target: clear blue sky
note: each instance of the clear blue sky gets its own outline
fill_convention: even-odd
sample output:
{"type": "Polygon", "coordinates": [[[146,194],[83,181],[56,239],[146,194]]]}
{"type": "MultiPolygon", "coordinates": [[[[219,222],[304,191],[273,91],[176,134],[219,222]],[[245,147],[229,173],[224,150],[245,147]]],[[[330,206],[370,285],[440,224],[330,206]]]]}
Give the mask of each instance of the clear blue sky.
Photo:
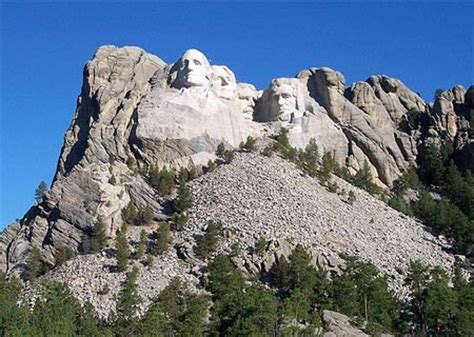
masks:
{"type": "Polygon", "coordinates": [[[41,179],[51,183],[66,129],[70,124],[81,85],[83,65],[100,45],[106,44],[139,46],[170,63],[176,60],[183,50],[193,47],[203,50],[215,64],[227,64],[235,73],[238,80],[252,83],[263,89],[273,77],[293,77],[299,70],[313,66],[328,66],[343,72],[348,83],[366,79],[369,75],[384,73],[399,79],[430,101],[436,88],[448,88],[460,83],[467,86],[473,83],[473,5],[469,2],[386,2],[284,3],[198,3],[194,2],[154,4],[150,3],[27,3],[1,1],[1,149],[0,166],[1,172],[0,229],[24,213],[33,203],[34,191],[41,179]]]}

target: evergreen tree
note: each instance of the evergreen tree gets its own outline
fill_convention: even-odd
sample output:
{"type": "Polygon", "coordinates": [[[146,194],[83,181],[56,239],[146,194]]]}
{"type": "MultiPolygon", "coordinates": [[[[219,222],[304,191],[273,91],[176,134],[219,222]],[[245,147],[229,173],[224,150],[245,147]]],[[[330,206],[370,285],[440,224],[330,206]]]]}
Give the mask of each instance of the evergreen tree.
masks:
{"type": "Polygon", "coordinates": [[[4,274],[0,273],[0,301],[1,305],[0,314],[0,336],[33,336],[33,332],[30,325],[31,314],[29,308],[21,307],[17,304],[17,296],[21,288],[12,282],[7,280],[4,274]]]}
{"type": "Polygon", "coordinates": [[[430,272],[431,279],[426,288],[426,294],[424,300],[425,304],[424,311],[424,321],[426,324],[430,335],[442,336],[445,335],[447,336],[452,335],[451,325],[457,314],[456,300],[456,295],[453,289],[449,285],[449,278],[446,272],[436,267],[430,272]]]}
{"type": "Polygon", "coordinates": [[[133,271],[128,272],[117,299],[116,312],[117,316],[116,327],[120,335],[132,335],[138,328],[138,322],[137,311],[140,304],[141,300],[136,287],[136,283],[139,271],[135,265],[132,270],[133,271]]]}
{"type": "Polygon", "coordinates": [[[141,229],[139,240],[136,252],[136,256],[138,259],[142,258],[144,254],[146,251],[148,244],[148,238],[146,233],[145,230],[141,229]]]}
{"type": "Polygon", "coordinates": [[[264,253],[268,245],[268,241],[263,238],[260,238],[255,244],[255,246],[253,250],[256,254],[260,255],[264,253]]]}
{"type": "Polygon", "coordinates": [[[397,194],[395,194],[388,202],[389,205],[393,208],[408,216],[413,216],[414,214],[413,210],[412,209],[408,203],[404,200],[403,196],[401,196],[397,194]]]}
{"type": "Polygon", "coordinates": [[[321,180],[326,181],[330,178],[330,174],[336,169],[337,165],[330,152],[325,152],[322,158],[321,168],[320,168],[319,172],[319,176],[321,180]]]}
{"type": "Polygon", "coordinates": [[[175,176],[173,171],[169,171],[165,166],[161,171],[157,166],[153,166],[150,170],[148,176],[148,180],[151,186],[157,189],[158,193],[163,196],[169,195],[172,191],[175,185],[175,176]]]}
{"type": "Polygon", "coordinates": [[[36,246],[33,246],[29,256],[27,260],[27,267],[26,265],[28,279],[30,280],[34,280],[42,273],[43,269],[42,257],[40,249],[36,246]]]}
{"type": "Polygon", "coordinates": [[[357,291],[357,286],[355,282],[350,275],[346,274],[341,274],[343,275],[337,276],[333,279],[331,290],[331,300],[333,304],[333,308],[337,311],[349,316],[353,316],[357,314],[359,310],[358,296],[357,291]]]}
{"type": "Polygon", "coordinates": [[[57,249],[57,251],[55,257],[55,265],[58,266],[62,265],[65,262],[70,259],[74,256],[74,252],[68,247],[63,246],[59,246],[57,249]]]}
{"type": "Polygon", "coordinates": [[[41,181],[35,191],[35,200],[37,204],[41,203],[42,202],[44,197],[48,191],[48,186],[45,181],[41,181]]]}
{"type": "Polygon", "coordinates": [[[239,292],[243,290],[245,285],[245,281],[241,273],[235,265],[231,261],[228,256],[219,253],[209,265],[209,272],[207,288],[214,296],[221,297],[230,292],[239,292]]]}
{"type": "Polygon", "coordinates": [[[318,147],[314,138],[312,138],[307,145],[303,154],[304,164],[304,168],[305,172],[309,174],[311,176],[316,176],[318,172],[318,166],[319,152],[318,147]]]}
{"type": "Polygon", "coordinates": [[[278,318],[278,302],[271,292],[258,285],[252,285],[245,290],[241,295],[239,299],[237,311],[232,320],[232,324],[228,327],[226,336],[272,336],[276,335],[276,330],[278,318]]]}
{"type": "Polygon", "coordinates": [[[273,264],[271,269],[272,283],[277,287],[285,291],[288,289],[290,282],[290,272],[291,266],[287,260],[284,256],[280,256],[278,260],[273,264]]]}
{"type": "Polygon", "coordinates": [[[129,252],[129,247],[128,242],[126,236],[126,232],[123,227],[122,230],[119,231],[116,236],[115,248],[116,248],[117,270],[119,271],[123,271],[127,268],[130,251],[129,252]]]}
{"type": "Polygon", "coordinates": [[[277,142],[280,149],[288,149],[290,146],[291,148],[288,136],[288,129],[284,128],[281,128],[280,132],[275,138],[275,139],[277,142]]]}
{"type": "Polygon", "coordinates": [[[155,255],[160,255],[165,253],[168,249],[171,242],[170,228],[168,223],[164,222],[158,223],[158,227],[155,233],[155,240],[154,251],[155,255]]]}
{"type": "Polygon", "coordinates": [[[233,160],[234,156],[234,152],[229,150],[226,150],[224,153],[223,158],[225,163],[227,164],[231,162],[233,160]]]}
{"type": "Polygon", "coordinates": [[[186,181],[181,180],[179,184],[178,189],[177,196],[174,205],[175,211],[182,213],[186,211],[192,206],[193,200],[193,196],[190,190],[187,186],[185,182],[186,181]]]}
{"type": "Polygon", "coordinates": [[[112,337],[112,331],[102,328],[92,305],[87,301],[86,304],[80,309],[78,314],[76,317],[76,335],[79,336],[104,337],[108,336],[112,337]]]}
{"type": "Polygon", "coordinates": [[[107,243],[107,239],[105,231],[105,225],[101,217],[98,217],[92,229],[90,237],[90,251],[93,253],[98,252],[105,248],[105,247],[107,243]]]}
{"type": "Polygon", "coordinates": [[[178,176],[178,181],[181,182],[183,181],[186,182],[190,180],[189,173],[188,169],[184,167],[180,169],[178,176]]]}
{"type": "Polygon", "coordinates": [[[352,178],[351,181],[354,185],[359,187],[365,190],[371,194],[373,195],[382,193],[382,190],[373,182],[371,172],[370,174],[370,169],[369,165],[367,161],[364,161],[363,167],[359,170],[356,173],[352,178]]]}
{"type": "Polygon", "coordinates": [[[443,157],[440,151],[435,144],[429,144],[424,150],[420,152],[420,160],[419,158],[420,166],[419,171],[421,178],[426,185],[434,184],[438,185],[442,182],[445,172],[443,161],[443,157]]]}
{"type": "Polygon", "coordinates": [[[47,336],[75,336],[77,333],[77,317],[80,310],[80,304],[74,299],[66,285],[50,281],[42,284],[40,299],[36,301],[33,311],[32,324],[38,335],[47,336]]]}
{"type": "Polygon", "coordinates": [[[212,294],[212,298],[214,303],[211,310],[211,329],[214,334],[224,334],[232,323],[237,314],[239,300],[245,287],[245,279],[239,270],[233,265],[228,256],[220,254],[209,264],[209,270],[207,288],[212,294]]]}
{"type": "Polygon", "coordinates": [[[199,242],[199,249],[201,256],[206,257],[215,249],[220,238],[222,229],[222,225],[219,223],[211,220],[207,222],[207,227],[204,235],[199,242]]]}
{"type": "Polygon", "coordinates": [[[138,211],[136,207],[132,201],[130,201],[122,210],[121,212],[122,218],[123,221],[129,224],[134,224],[136,220],[138,213],[138,211]]]}
{"type": "Polygon", "coordinates": [[[474,331],[474,284],[466,281],[459,265],[455,265],[454,271],[453,288],[457,296],[457,309],[456,314],[452,322],[452,327],[457,336],[467,336],[474,331]]]}
{"type": "Polygon", "coordinates": [[[409,169],[405,170],[398,180],[396,184],[397,186],[397,190],[398,194],[402,194],[404,192],[408,189],[412,189],[419,190],[423,187],[415,169],[413,168],[407,168],[409,169]]]}
{"type": "Polygon", "coordinates": [[[151,223],[154,217],[154,212],[153,208],[149,205],[144,206],[146,207],[141,208],[138,212],[137,219],[136,217],[135,224],[138,225],[147,225],[151,223]]]}
{"type": "Polygon", "coordinates": [[[153,301],[143,318],[140,324],[140,335],[145,336],[203,336],[205,331],[205,316],[208,310],[208,296],[191,293],[179,279],[174,279],[169,284],[153,301]]]}
{"type": "Polygon", "coordinates": [[[352,205],[356,200],[356,196],[353,190],[350,190],[348,193],[348,203],[352,205]]]}
{"type": "Polygon", "coordinates": [[[187,213],[179,213],[175,212],[173,215],[172,220],[175,226],[175,229],[178,231],[182,231],[187,222],[189,217],[188,217],[187,213]]]}
{"type": "Polygon", "coordinates": [[[426,305],[426,291],[429,275],[429,269],[419,261],[414,261],[410,263],[407,276],[404,283],[409,287],[410,291],[411,300],[409,303],[409,309],[415,329],[419,333],[426,333],[426,328],[424,316],[424,312],[426,305]]]}

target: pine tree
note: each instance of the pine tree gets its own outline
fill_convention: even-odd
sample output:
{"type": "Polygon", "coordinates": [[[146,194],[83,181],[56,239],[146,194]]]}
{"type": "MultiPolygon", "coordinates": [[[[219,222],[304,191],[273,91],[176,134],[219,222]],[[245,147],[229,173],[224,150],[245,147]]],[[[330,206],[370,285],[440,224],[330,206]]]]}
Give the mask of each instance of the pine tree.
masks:
{"type": "Polygon", "coordinates": [[[280,256],[278,260],[274,263],[271,269],[272,283],[277,287],[282,290],[286,291],[290,283],[290,272],[291,266],[287,260],[284,256],[280,256]]]}
{"type": "Polygon", "coordinates": [[[0,335],[5,336],[34,336],[34,332],[31,327],[31,317],[30,308],[27,308],[17,305],[17,296],[22,286],[17,286],[14,282],[7,280],[4,274],[0,272],[0,329],[0,335]]]}
{"type": "Polygon", "coordinates": [[[136,207],[132,201],[130,201],[122,210],[121,212],[122,218],[123,221],[129,224],[134,224],[136,220],[138,213],[138,211],[136,207]]]}
{"type": "Polygon", "coordinates": [[[314,138],[312,138],[307,145],[303,154],[304,164],[303,166],[306,173],[313,177],[316,176],[318,163],[319,153],[318,147],[314,138]]]}
{"type": "Polygon", "coordinates": [[[157,166],[153,166],[150,170],[148,176],[148,180],[151,186],[157,189],[158,193],[163,196],[169,195],[172,191],[175,185],[175,176],[173,171],[168,170],[165,166],[161,171],[157,166]]]}
{"type": "Polygon", "coordinates": [[[70,259],[74,256],[74,252],[68,247],[63,246],[59,246],[57,249],[57,251],[55,257],[55,265],[58,266],[62,265],[65,262],[70,259]]]}
{"type": "Polygon", "coordinates": [[[192,206],[193,200],[193,196],[190,190],[187,186],[185,182],[186,181],[181,180],[179,184],[177,197],[176,198],[174,205],[175,211],[182,213],[186,211],[192,206]]]}
{"type": "Polygon", "coordinates": [[[405,280],[405,284],[409,287],[411,300],[409,304],[409,308],[410,312],[413,317],[412,321],[413,321],[417,332],[425,331],[425,327],[424,314],[426,299],[425,300],[426,291],[429,275],[429,269],[419,261],[414,261],[410,263],[407,276],[405,280]]]}
{"type": "Polygon", "coordinates": [[[168,250],[171,240],[170,229],[169,224],[165,222],[158,223],[158,227],[154,235],[155,239],[154,250],[155,255],[159,255],[163,254],[168,250]]]}
{"type": "Polygon", "coordinates": [[[207,296],[194,294],[189,291],[186,286],[178,279],[173,279],[165,289],[153,300],[140,325],[140,335],[145,336],[203,336],[205,331],[205,317],[207,313],[208,301],[207,296]]]}
{"type": "Polygon", "coordinates": [[[136,256],[138,259],[142,258],[144,254],[146,251],[148,244],[148,238],[146,233],[145,230],[141,229],[139,240],[136,252],[136,256]]]}
{"type": "Polygon", "coordinates": [[[42,258],[40,249],[36,246],[33,246],[27,261],[27,272],[28,278],[29,280],[33,280],[37,278],[40,274],[42,271],[43,266],[42,263],[42,258]]]}
{"type": "Polygon", "coordinates": [[[206,257],[215,249],[220,238],[221,234],[222,226],[220,223],[211,220],[208,221],[206,230],[204,235],[199,243],[199,249],[201,256],[206,257]]]}
{"type": "Polygon", "coordinates": [[[446,272],[438,267],[434,267],[430,273],[431,279],[427,286],[426,291],[424,314],[424,319],[429,331],[429,335],[452,335],[451,325],[457,314],[456,300],[456,295],[452,287],[449,286],[449,278],[446,272]]]}
{"type": "Polygon", "coordinates": [[[128,320],[135,317],[137,314],[137,310],[140,303],[141,299],[136,288],[136,283],[138,276],[139,272],[138,268],[134,266],[131,271],[127,273],[126,278],[122,285],[122,288],[118,295],[117,306],[116,312],[119,319],[128,320]]]}
{"type": "Polygon", "coordinates": [[[135,222],[136,225],[147,225],[151,223],[154,217],[154,211],[152,207],[148,205],[144,206],[146,207],[141,208],[138,212],[137,218],[135,222]]]}
{"type": "Polygon", "coordinates": [[[319,171],[319,175],[322,180],[326,181],[330,178],[330,174],[336,169],[337,165],[330,152],[325,152],[325,153],[322,158],[322,162],[321,167],[319,171]]]}
{"type": "Polygon", "coordinates": [[[373,182],[371,173],[369,165],[367,161],[364,161],[363,167],[359,170],[357,172],[352,178],[351,181],[354,185],[363,189],[373,195],[382,193],[382,190],[373,182]]]}
{"type": "Polygon", "coordinates": [[[48,191],[48,186],[45,181],[41,181],[35,191],[35,200],[38,204],[43,201],[44,196],[45,196],[48,191]]]}
{"type": "Polygon", "coordinates": [[[125,280],[122,285],[122,288],[119,293],[117,301],[116,310],[117,319],[116,324],[116,332],[119,335],[134,335],[134,333],[138,328],[138,322],[137,311],[141,302],[141,298],[138,293],[136,283],[139,271],[135,265],[132,270],[133,271],[128,272],[125,280]]]}
{"type": "Polygon", "coordinates": [[[80,311],[80,305],[71,294],[67,286],[63,284],[50,281],[42,284],[40,300],[36,301],[33,311],[32,323],[38,335],[45,336],[75,336],[77,333],[77,317],[80,311]]]}
{"type": "Polygon", "coordinates": [[[187,222],[189,217],[188,216],[186,213],[179,213],[175,212],[174,214],[173,212],[172,220],[175,226],[175,229],[178,231],[182,231],[187,222]]]}
{"type": "Polygon", "coordinates": [[[127,268],[130,251],[129,252],[129,247],[128,242],[126,237],[126,233],[124,229],[122,229],[117,233],[115,245],[116,250],[117,268],[118,271],[123,271],[127,268]]]}
{"type": "Polygon", "coordinates": [[[92,229],[90,239],[90,251],[93,253],[101,251],[106,245],[107,241],[107,239],[105,231],[105,225],[102,218],[98,217],[92,229]]]}

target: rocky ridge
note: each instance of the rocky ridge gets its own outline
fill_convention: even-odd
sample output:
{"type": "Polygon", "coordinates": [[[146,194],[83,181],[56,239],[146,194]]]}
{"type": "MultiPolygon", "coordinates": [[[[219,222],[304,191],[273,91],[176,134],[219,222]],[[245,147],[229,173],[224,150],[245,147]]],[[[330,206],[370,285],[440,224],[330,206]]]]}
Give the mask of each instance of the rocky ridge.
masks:
{"type": "MultiPolygon", "coordinates": [[[[102,217],[107,227],[107,234],[112,238],[121,224],[121,209],[131,201],[140,207],[147,205],[153,209],[156,221],[165,217],[162,200],[140,172],[152,165],[175,167],[202,165],[215,158],[214,151],[221,141],[230,149],[249,136],[266,137],[286,127],[293,146],[303,147],[314,137],[322,151],[330,151],[340,164],[355,172],[367,161],[376,182],[387,190],[404,169],[415,164],[420,150],[428,143],[454,143],[457,156],[464,166],[472,165],[472,137],[469,133],[468,113],[474,108],[474,86],[466,90],[460,86],[438,93],[434,104],[428,104],[399,80],[383,75],[372,76],[364,82],[357,82],[347,88],[343,74],[328,68],[313,68],[301,71],[295,78],[274,79],[267,90],[257,91],[251,84],[237,83],[235,76],[227,66],[211,65],[203,53],[189,49],[174,64],[169,64],[139,48],[102,46],[84,68],[84,79],[73,120],[66,134],[53,184],[41,203],[32,207],[18,223],[10,226],[0,234],[0,270],[24,277],[25,263],[33,246],[40,247],[44,263],[53,267],[58,248],[67,246],[77,253],[83,236],[98,217],[102,217]],[[422,125],[414,126],[408,122],[414,112],[424,117],[422,125]]],[[[293,212],[309,224],[311,217],[326,217],[337,216],[336,208],[344,206],[334,198],[326,204],[314,204],[315,209],[307,214],[292,203],[299,197],[292,189],[283,189],[284,194],[250,195],[256,203],[270,201],[261,207],[273,208],[270,197],[282,201],[279,222],[283,228],[293,212]],[[293,208],[285,207],[285,197],[293,208]]],[[[257,222],[255,235],[284,236],[281,228],[267,228],[269,219],[252,209],[248,212],[257,222]]],[[[346,241],[363,239],[366,234],[363,230],[359,232],[336,233],[328,237],[354,248],[363,249],[360,244],[349,245],[346,241]]],[[[214,216],[213,210],[197,209],[195,213],[204,219],[192,218],[191,223],[197,230],[208,214],[214,216]]],[[[373,226],[382,229],[382,221],[396,221],[398,212],[386,218],[374,218],[373,226]]],[[[226,204],[232,211],[228,220],[243,220],[246,215],[226,204]]],[[[417,240],[424,237],[422,233],[409,230],[407,241],[417,240]]],[[[349,218],[372,225],[369,217],[354,214],[349,218]]],[[[308,198],[317,198],[320,194],[303,188],[300,192],[308,198]]],[[[367,257],[385,253],[382,248],[374,248],[367,257]]],[[[320,232],[313,237],[323,243],[325,236],[320,232]]],[[[305,235],[304,228],[295,228],[295,235],[305,235]]],[[[236,169],[234,181],[238,185],[241,171],[236,169]]],[[[380,267],[393,261],[375,260],[380,267]]],[[[338,222],[328,219],[328,230],[338,222]]],[[[439,246],[426,247],[439,252],[439,246]]],[[[311,181],[315,188],[320,188],[315,180],[311,181]]],[[[252,172],[262,179],[261,172],[252,172]]],[[[256,179],[251,185],[261,185],[256,179]]],[[[366,207],[358,200],[359,208],[366,207]]],[[[211,189],[205,193],[218,193],[211,189]]],[[[377,207],[388,208],[381,203],[377,207]]]]}

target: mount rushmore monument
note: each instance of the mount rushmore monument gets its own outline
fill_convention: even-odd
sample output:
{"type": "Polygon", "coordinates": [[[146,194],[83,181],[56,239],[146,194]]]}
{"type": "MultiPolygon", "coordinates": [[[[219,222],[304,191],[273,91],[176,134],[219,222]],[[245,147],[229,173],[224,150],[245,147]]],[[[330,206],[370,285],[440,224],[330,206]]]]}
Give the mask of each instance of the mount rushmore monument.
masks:
{"type": "Polygon", "coordinates": [[[167,64],[159,58],[135,47],[102,46],[84,68],[84,80],[71,126],[67,130],[51,189],[40,203],[32,207],[18,223],[11,224],[0,236],[0,271],[21,273],[32,246],[40,246],[44,262],[53,264],[57,247],[66,246],[77,251],[86,228],[100,216],[106,224],[108,234],[112,236],[121,224],[121,210],[132,200],[138,206],[149,205],[159,220],[164,208],[153,189],[137,171],[151,165],[165,166],[175,168],[207,165],[208,161],[214,159],[217,146],[222,143],[228,148],[235,148],[250,135],[255,138],[273,136],[286,127],[291,145],[303,149],[311,139],[315,140],[321,152],[329,152],[338,163],[354,173],[367,162],[376,183],[387,191],[406,168],[416,165],[418,153],[425,143],[438,143],[448,139],[455,144],[456,151],[473,154],[473,141],[468,134],[469,124],[465,112],[474,108],[474,86],[466,90],[461,86],[438,93],[434,103],[428,103],[398,80],[384,75],[371,76],[367,80],[348,85],[340,72],[324,67],[301,70],[294,78],[274,78],[266,89],[258,90],[251,84],[237,82],[235,74],[227,66],[211,64],[203,53],[195,49],[186,50],[174,64],[167,64]],[[411,113],[424,113],[429,116],[426,129],[410,127],[408,120],[411,113]]]}

